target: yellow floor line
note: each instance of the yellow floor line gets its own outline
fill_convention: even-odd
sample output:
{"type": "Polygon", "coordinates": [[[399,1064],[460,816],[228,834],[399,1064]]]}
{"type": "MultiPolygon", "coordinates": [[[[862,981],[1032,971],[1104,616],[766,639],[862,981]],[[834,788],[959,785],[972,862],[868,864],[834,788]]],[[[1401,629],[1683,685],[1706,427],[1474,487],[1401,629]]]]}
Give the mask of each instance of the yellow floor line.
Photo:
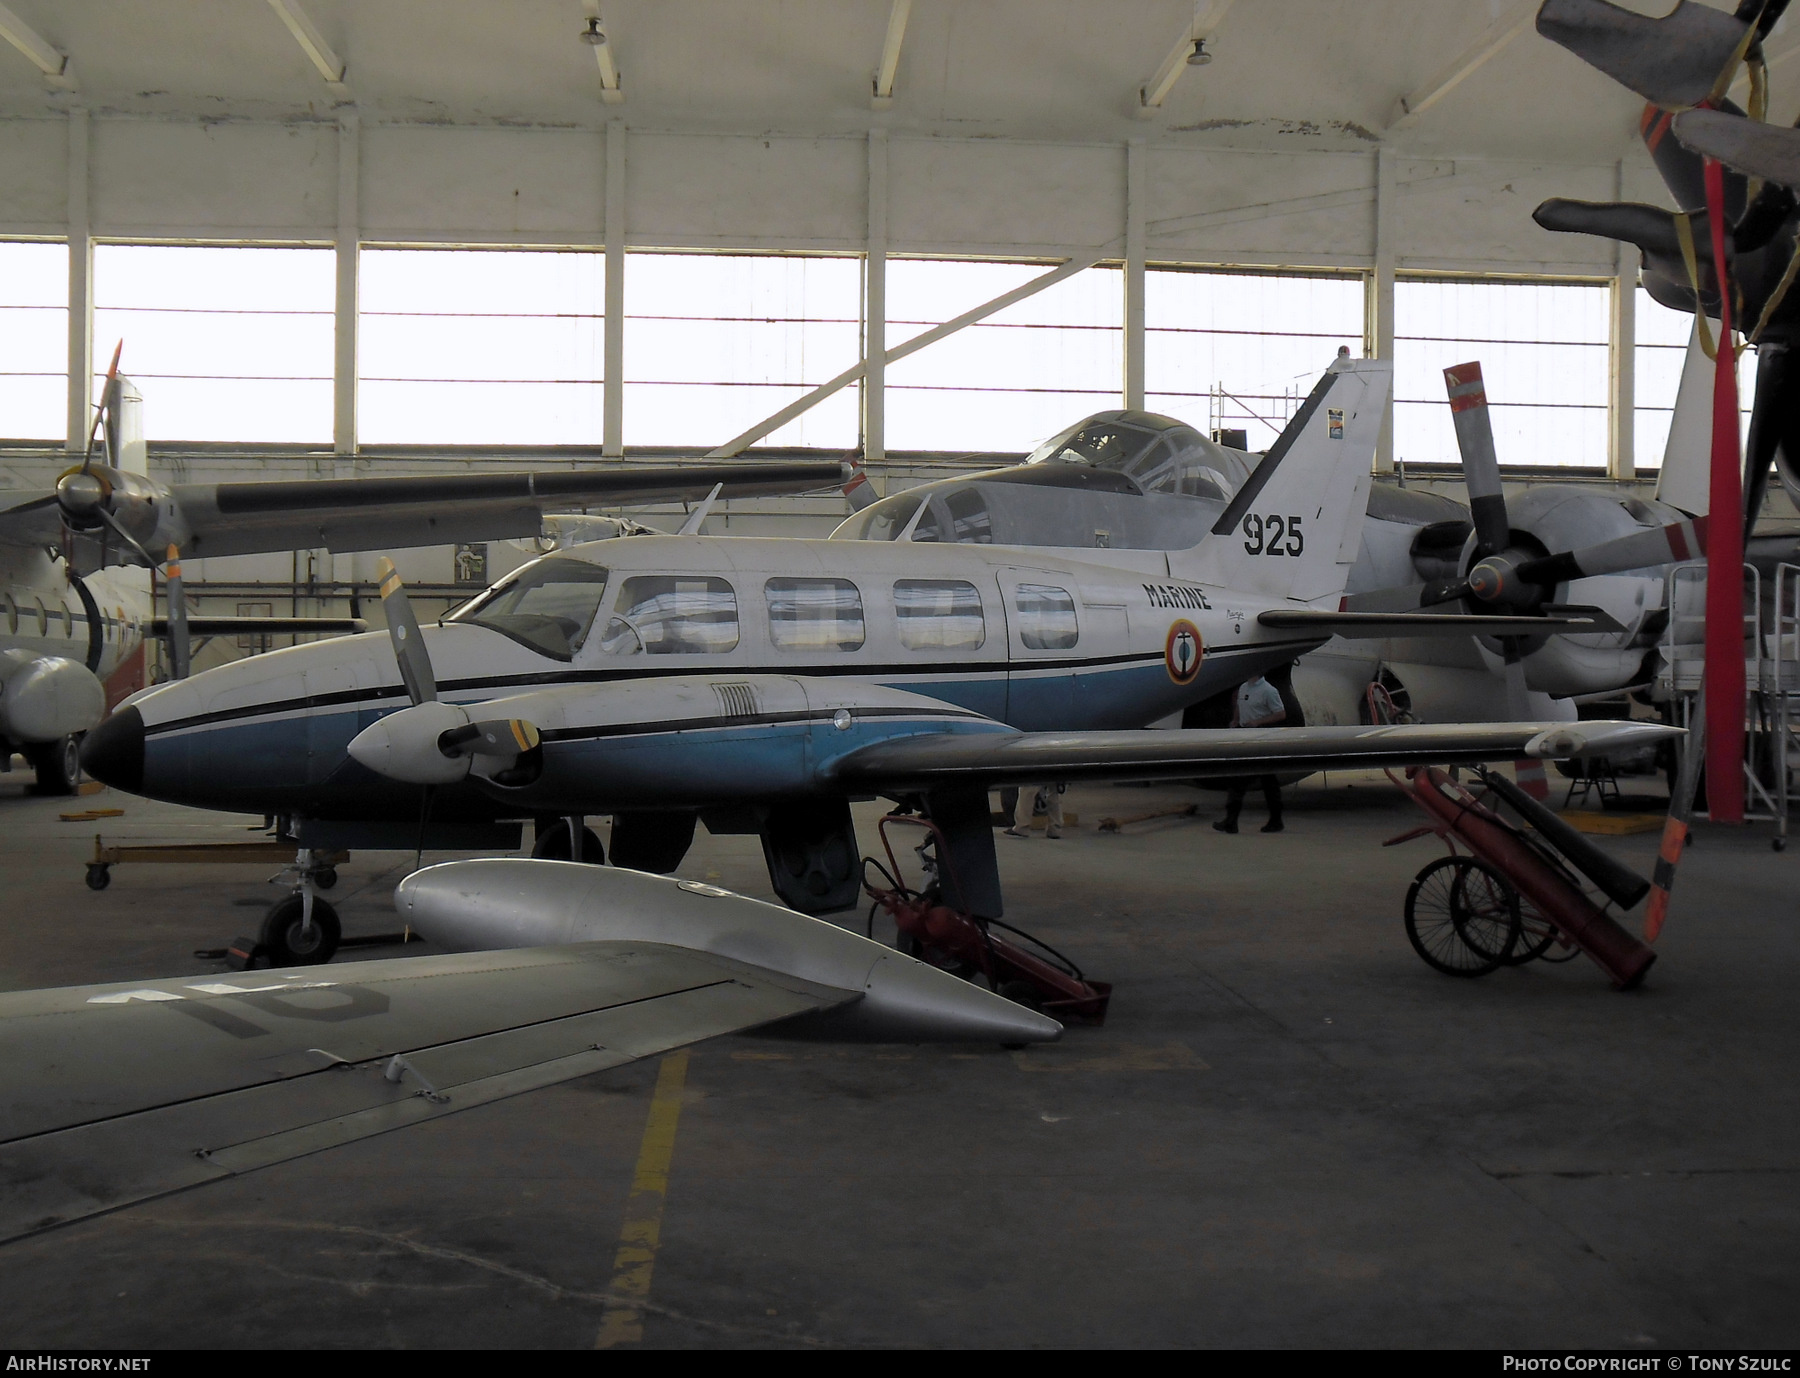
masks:
{"type": "Polygon", "coordinates": [[[607,1303],[595,1347],[603,1349],[643,1340],[643,1314],[641,1303],[648,1297],[666,1196],[668,1179],[689,1057],[686,1049],[668,1055],[661,1064],[628,1200],[607,1303]]]}

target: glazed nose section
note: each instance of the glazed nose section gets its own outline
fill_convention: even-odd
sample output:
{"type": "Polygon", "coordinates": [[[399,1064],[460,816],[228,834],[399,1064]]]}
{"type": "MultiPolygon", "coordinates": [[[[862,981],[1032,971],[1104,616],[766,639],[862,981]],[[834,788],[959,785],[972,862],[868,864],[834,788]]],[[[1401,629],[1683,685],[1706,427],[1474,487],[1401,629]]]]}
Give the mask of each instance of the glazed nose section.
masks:
{"type": "Polygon", "coordinates": [[[132,793],[141,792],[144,772],[145,734],[143,719],[135,707],[129,707],[108,717],[85,736],[80,755],[82,768],[91,777],[113,787],[132,793]]]}

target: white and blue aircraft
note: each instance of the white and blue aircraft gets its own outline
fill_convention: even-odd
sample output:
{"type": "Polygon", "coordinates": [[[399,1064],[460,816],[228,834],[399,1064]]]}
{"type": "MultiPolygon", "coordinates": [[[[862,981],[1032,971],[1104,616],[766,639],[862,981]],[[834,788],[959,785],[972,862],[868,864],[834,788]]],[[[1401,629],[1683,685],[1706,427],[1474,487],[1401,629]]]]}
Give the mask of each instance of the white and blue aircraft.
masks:
{"type": "MultiPolygon", "coordinates": [[[[1580,629],[1583,620],[1339,612],[1347,574],[1358,556],[1374,443],[1392,373],[1386,362],[1342,360],[1325,374],[1278,441],[1191,549],[1058,551],[999,545],[653,536],[579,546],[529,564],[420,634],[395,575],[383,586],[390,632],[286,649],[140,693],[89,736],[82,760],[92,775],[127,791],[191,805],[281,815],[299,847],[493,845],[468,825],[612,814],[614,864],[665,874],[681,862],[700,819],[713,831],[760,833],[776,894],[803,913],[833,912],[857,902],[860,872],[848,801],[883,795],[917,802],[947,836],[959,910],[992,918],[1002,913],[989,819],[989,786],[1084,778],[1174,778],[1408,763],[1560,756],[1668,733],[1644,724],[1507,724],[1162,733],[1144,726],[1346,632],[1580,629]]],[[[336,939],[327,905],[325,929],[295,912],[264,944],[293,960],[324,960],[336,939]]],[[[572,854],[575,825],[542,832],[540,855],[572,854]]]]}

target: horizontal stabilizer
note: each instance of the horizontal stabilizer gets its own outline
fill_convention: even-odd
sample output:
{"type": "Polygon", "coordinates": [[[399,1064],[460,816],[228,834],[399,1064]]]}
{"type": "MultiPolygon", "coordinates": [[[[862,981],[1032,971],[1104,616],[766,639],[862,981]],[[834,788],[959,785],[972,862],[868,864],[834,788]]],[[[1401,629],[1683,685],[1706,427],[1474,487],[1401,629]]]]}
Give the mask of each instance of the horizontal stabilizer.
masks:
{"type": "Polygon", "coordinates": [[[1588,634],[1620,630],[1617,622],[1595,610],[1570,611],[1558,616],[1498,616],[1413,612],[1342,612],[1276,609],[1260,613],[1258,624],[1277,629],[1316,631],[1320,634],[1356,638],[1477,635],[1522,636],[1562,633],[1588,634]]]}

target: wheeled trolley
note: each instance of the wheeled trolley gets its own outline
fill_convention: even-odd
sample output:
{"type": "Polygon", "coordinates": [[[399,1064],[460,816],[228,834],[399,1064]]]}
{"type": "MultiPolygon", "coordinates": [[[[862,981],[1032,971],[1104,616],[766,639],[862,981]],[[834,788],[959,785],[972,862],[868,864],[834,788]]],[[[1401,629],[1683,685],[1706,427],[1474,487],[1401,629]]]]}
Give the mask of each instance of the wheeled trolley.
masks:
{"type": "Polygon", "coordinates": [[[1440,769],[1423,767],[1408,770],[1405,781],[1390,776],[1433,821],[1382,844],[1389,846],[1430,834],[1443,840],[1451,853],[1426,865],[1413,880],[1403,908],[1408,939],[1424,961],[1445,974],[1470,978],[1535,959],[1566,960],[1584,952],[1623,990],[1639,985],[1655,959],[1654,951],[1619,925],[1612,911],[1630,909],[1649,892],[1650,883],[1604,853],[1547,808],[1495,771],[1478,771],[1487,792],[1480,798],[1440,769]],[[1514,825],[1489,806],[1488,799],[1503,801],[1530,827],[1514,825]]]}
{"type": "MultiPolygon", "coordinates": [[[[926,817],[891,813],[880,820],[879,829],[888,864],[864,858],[864,890],[870,895],[869,932],[872,937],[875,911],[884,910],[897,924],[896,946],[908,955],[973,980],[978,974],[995,993],[1063,1021],[1100,1025],[1104,1020],[1112,986],[1087,979],[1073,962],[1035,937],[998,919],[978,917],[945,904],[944,871],[951,853],[941,830],[926,817]],[[914,827],[926,834],[913,851],[923,876],[917,889],[905,884],[889,828],[914,827]],[[885,883],[877,884],[868,878],[872,868],[885,883]]],[[[965,893],[953,883],[950,893],[965,893]]]]}

